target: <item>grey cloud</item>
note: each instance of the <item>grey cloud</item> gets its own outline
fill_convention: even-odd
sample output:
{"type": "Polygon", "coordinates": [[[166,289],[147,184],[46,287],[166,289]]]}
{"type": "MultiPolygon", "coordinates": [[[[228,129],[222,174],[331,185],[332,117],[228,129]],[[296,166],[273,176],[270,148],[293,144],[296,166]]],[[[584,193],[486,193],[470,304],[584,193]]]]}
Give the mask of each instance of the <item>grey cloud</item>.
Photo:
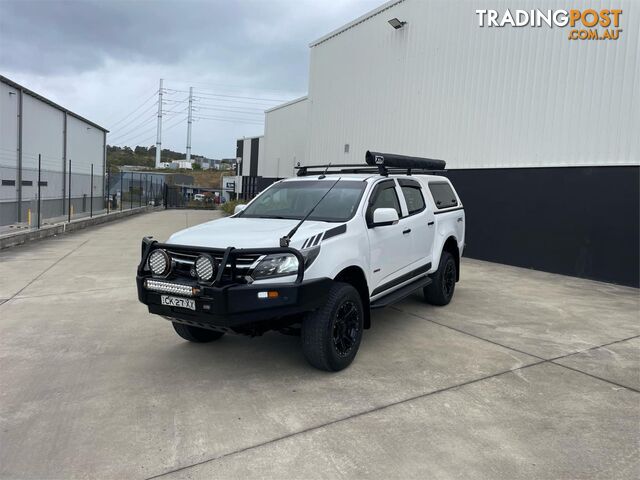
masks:
{"type": "MultiPolygon", "coordinates": [[[[0,2],[0,66],[37,74],[82,73],[102,66],[110,59],[122,62],[179,65],[187,60],[217,68],[226,68],[238,74],[252,74],[258,69],[288,72],[281,77],[287,84],[306,76],[307,42],[334,27],[325,3],[308,1],[248,1],[240,2],[218,1],[139,1],[5,1],[0,2]]],[[[344,9],[333,9],[353,15],[361,13],[377,3],[370,0],[344,4],[344,9]]],[[[273,83],[274,75],[266,74],[265,78],[273,83]]]]}
{"type": "MultiPolygon", "coordinates": [[[[152,92],[160,76],[170,80],[165,85],[176,88],[175,80],[182,80],[179,88],[186,88],[190,81],[232,85],[239,92],[266,93],[274,89],[281,93],[270,97],[288,99],[307,91],[309,42],[382,3],[384,0],[298,0],[188,1],[0,0],[0,71],[25,85],[83,115],[107,126],[125,114],[137,103],[152,92]]],[[[260,127],[219,123],[211,126],[211,135],[201,126],[200,153],[218,156],[231,155],[234,137],[259,133],[260,127]]],[[[175,148],[181,148],[183,134],[178,127],[167,135],[168,140],[175,137],[175,148]]]]}

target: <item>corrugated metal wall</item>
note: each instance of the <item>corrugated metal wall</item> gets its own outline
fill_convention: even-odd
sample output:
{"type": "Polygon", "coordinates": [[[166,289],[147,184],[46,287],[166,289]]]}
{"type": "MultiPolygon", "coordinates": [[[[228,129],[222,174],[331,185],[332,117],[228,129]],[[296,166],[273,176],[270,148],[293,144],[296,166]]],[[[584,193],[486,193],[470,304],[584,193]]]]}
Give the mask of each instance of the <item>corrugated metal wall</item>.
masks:
{"type": "Polygon", "coordinates": [[[299,162],[304,165],[307,133],[308,109],[307,96],[274,109],[265,112],[265,151],[264,162],[261,162],[262,175],[266,177],[282,178],[294,175],[294,166],[299,162]]]}
{"type": "Polygon", "coordinates": [[[22,165],[19,169],[19,110],[20,88],[0,80],[0,226],[25,221],[27,208],[33,212],[38,190],[38,156],[41,155],[41,195],[43,203],[43,218],[64,216],[66,203],[62,200],[68,195],[68,159],[72,159],[71,193],[76,212],[84,211],[82,207],[93,190],[94,208],[99,209],[103,206],[102,200],[104,185],[104,150],[105,132],[98,128],[26,92],[22,93],[22,165]],[[91,163],[94,167],[93,189],[91,182],[91,163]],[[66,159],[65,154],[65,116],[66,120],[66,159]],[[18,195],[22,201],[18,212],[18,195]]]}
{"type": "Polygon", "coordinates": [[[306,163],[360,163],[367,149],[446,159],[448,168],[471,168],[638,164],[640,157],[639,43],[640,3],[627,1],[517,2],[493,1],[406,0],[311,48],[308,145],[306,163]],[[621,38],[615,41],[568,41],[569,28],[479,28],[475,9],[496,9],[502,12],[516,9],[623,8],[621,38]],[[409,23],[397,31],[386,22],[394,16],[409,23]]]}

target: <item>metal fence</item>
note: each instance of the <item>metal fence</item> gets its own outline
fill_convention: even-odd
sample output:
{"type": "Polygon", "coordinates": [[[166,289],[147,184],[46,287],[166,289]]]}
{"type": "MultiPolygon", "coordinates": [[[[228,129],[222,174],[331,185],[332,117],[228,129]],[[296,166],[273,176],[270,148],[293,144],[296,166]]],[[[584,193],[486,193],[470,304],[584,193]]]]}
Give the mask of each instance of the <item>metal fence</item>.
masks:
{"type": "Polygon", "coordinates": [[[177,208],[200,209],[217,209],[226,200],[220,195],[209,192],[201,193],[193,193],[194,189],[185,186],[165,185],[164,204],[165,208],[177,208]]]}
{"type": "Polygon", "coordinates": [[[62,169],[61,159],[50,159],[43,155],[30,157],[21,169],[0,165],[0,234],[27,229],[37,229],[47,225],[73,221],[79,218],[88,217],[150,205],[160,205],[164,203],[165,187],[163,178],[142,172],[121,172],[103,175],[102,164],[97,165],[81,161],[68,160],[62,169]]]}

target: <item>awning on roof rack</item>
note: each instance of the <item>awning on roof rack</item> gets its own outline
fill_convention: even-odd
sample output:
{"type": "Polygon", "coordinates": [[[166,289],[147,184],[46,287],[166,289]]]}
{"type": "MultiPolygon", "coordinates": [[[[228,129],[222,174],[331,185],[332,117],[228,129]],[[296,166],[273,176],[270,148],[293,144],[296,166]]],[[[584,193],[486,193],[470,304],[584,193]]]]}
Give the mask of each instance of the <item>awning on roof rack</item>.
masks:
{"type": "Polygon", "coordinates": [[[371,166],[381,166],[393,168],[424,170],[444,170],[446,165],[446,161],[419,157],[414,157],[395,154],[384,153],[367,151],[365,157],[367,164],[371,166]]]}

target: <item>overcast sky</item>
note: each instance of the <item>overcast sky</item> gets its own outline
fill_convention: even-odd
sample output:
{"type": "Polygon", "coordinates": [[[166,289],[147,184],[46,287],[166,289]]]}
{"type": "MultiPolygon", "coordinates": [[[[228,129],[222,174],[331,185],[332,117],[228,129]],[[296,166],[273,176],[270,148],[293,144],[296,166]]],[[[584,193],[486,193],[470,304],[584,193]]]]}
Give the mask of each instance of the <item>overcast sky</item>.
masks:
{"type": "Polygon", "coordinates": [[[187,88],[192,85],[198,97],[195,115],[208,118],[193,122],[192,153],[218,158],[235,156],[235,138],[263,133],[262,109],[306,94],[308,80],[309,42],[382,4],[384,0],[282,0],[138,1],[88,0],[66,1],[0,0],[0,73],[75,112],[113,131],[108,138],[108,144],[155,144],[155,102],[159,79],[164,78],[168,90],[163,147],[184,152],[186,140],[185,102],[187,88]],[[250,123],[234,123],[240,118],[250,123]],[[263,101],[235,97],[267,99],[263,101]]]}

